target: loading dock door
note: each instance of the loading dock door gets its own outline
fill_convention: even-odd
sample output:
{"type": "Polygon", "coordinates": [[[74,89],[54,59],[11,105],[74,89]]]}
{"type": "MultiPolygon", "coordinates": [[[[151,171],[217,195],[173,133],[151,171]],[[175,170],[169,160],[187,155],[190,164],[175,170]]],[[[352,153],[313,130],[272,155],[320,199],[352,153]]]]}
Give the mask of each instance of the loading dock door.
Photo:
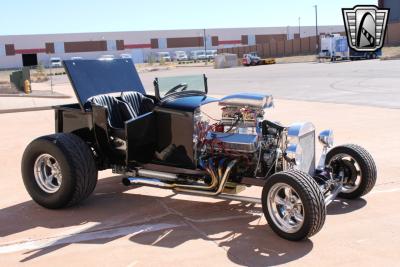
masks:
{"type": "Polygon", "coordinates": [[[34,66],[38,65],[38,63],[37,54],[22,54],[23,67],[24,66],[34,66]]]}

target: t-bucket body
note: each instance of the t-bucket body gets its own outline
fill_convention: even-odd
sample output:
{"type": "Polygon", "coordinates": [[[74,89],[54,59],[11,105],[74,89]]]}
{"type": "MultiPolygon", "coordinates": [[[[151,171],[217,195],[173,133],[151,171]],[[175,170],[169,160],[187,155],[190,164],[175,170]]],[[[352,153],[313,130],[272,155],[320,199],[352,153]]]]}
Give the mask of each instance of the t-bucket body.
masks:
{"type": "Polygon", "coordinates": [[[358,145],[345,145],[333,147],[333,131],[323,130],[317,137],[324,147],[317,165],[315,155],[315,126],[309,122],[294,123],[286,126],[270,119],[268,110],[274,105],[272,95],[252,93],[236,93],[220,98],[208,97],[207,77],[203,75],[155,78],[154,83],[154,96],[146,92],[131,59],[115,59],[110,60],[65,60],[64,65],[76,95],[78,103],[55,107],[55,134],[36,138],[25,150],[22,162],[22,174],[26,188],[36,202],[47,208],[60,208],[73,205],[89,196],[96,186],[98,170],[109,169],[123,176],[122,184],[151,186],[170,189],[180,193],[202,195],[249,202],[261,203],[268,223],[277,234],[289,240],[300,240],[316,234],[324,223],[327,205],[339,195],[345,198],[357,198],[369,192],[376,182],[376,167],[371,155],[358,145]],[[240,194],[248,185],[263,186],[261,199],[240,194]]]}
{"type": "MultiPolygon", "coordinates": [[[[272,95],[252,93],[238,93],[218,99],[208,96],[207,78],[203,75],[199,75],[176,77],[156,78],[154,82],[155,96],[147,94],[131,59],[117,59],[110,61],[88,60],[65,60],[64,65],[79,102],[75,104],[56,107],[56,132],[67,132],[76,134],[89,142],[99,156],[99,168],[104,169],[109,168],[126,169],[145,164],[153,169],[161,170],[173,168],[177,171],[197,170],[201,173],[205,169],[203,160],[211,155],[228,156],[234,155],[243,158],[250,168],[242,168],[241,180],[253,183],[249,178],[259,178],[287,168],[288,162],[281,161],[279,168],[273,165],[274,151],[265,152],[260,156],[262,137],[268,135],[267,128],[277,127],[282,132],[283,127],[279,125],[275,126],[265,120],[269,109],[274,105],[272,95]],[[95,97],[110,95],[121,101],[122,94],[135,92],[149,98],[155,105],[147,112],[126,120],[119,127],[121,133],[113,135],[113,126],[109,119],[111,110],[109,106],[91,101],[95,97]],[[212,124],[204,114],[202,108],[213,102],[218,104],[222,111],[223,129],[216,130],[212,124]],[[260,167],[259,157],[270,157],[269,168],[274,167],[268,174],[263,170],[255,170],[260,167]],[[248,116],[234,127],[236,131],[225,132],[235,123],[237,115],[248,116]],[[177,90],[168,92],[172,87],[177,90]],[[242,112],[243,107],[248,110],[242,112]]],[[[285,151],[288,147],[295,156],[305,158],[297,168],[311,175],[315,175],[315,129],[311,123],[297,123],[287,128],[286,138],[292,141],[281,145],[285,151]]],[[[263,183],[261,178],[256,184],[263,183]]]]}
{"type": "MultiPolygon", "coordinates": [[[[199,106],[218,100],[207,95],[206,78],[202,75],[185,77],[194,84],[201,82],[202,91],[189,91],[183,96],[163,99],[146,93],[134,65],[130,59],[117,59],[110,61],[88,60],[64,60],[64,65],[78,100],[77,104],[64,105],[55,107],[56,115],[56,132],[67,132],[76,134],[89,142],[101,157],[99,164],[102,169],[117,165],[124,166],[131,164],[146,163],[154,163],[184,168],[196,169],[193,151],[193,113],[199,106]],[[107,106],[91,103],[91,98],[102,95],[111,95],[120,100],[123,93],[137,92],[147,97],[153,101],[154,105],[150,111],[125,121],[123,127],[124,134],[117,136],[124,144],[120,146],[113,145],[111,141],[110,128],[107,106]],[[166,147],[175,147],[175,153],[163,161],[153,157],[156,152],[162,152],[166,147]]],[[[159,86],[155,86],[158,95],[159,86]]]]}

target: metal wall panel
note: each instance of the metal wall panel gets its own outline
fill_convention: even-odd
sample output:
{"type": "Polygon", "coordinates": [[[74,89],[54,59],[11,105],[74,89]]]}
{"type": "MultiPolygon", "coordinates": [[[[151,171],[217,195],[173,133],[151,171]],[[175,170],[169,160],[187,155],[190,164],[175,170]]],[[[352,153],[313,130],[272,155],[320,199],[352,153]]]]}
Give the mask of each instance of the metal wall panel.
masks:
{"type": "Polygon", "coordinates": [[[248,36],[246,35],[242,35],[241,38],[241,44],[246,45],[248,44],[248,36]]]}
{"type": "Polygon", "coordinates": [[[55,50],[54,43],[45,43],[45,46],[46,54],[54,54],[55,50]]]}
{"type": "Polygon", "coordinates": [[[62,42],[55,42],[54,45],[54,53],[57,54],[61,54],[65,53],[64,47],[64,43],[62,42]]]}
{"type": "Polygon", "coordinates": [[[64,48],[66,53],[83,52],[103,51],[107,51],[107,41],[83,41],[81,42],[65,42],[64,44],[64,48]]]}
{"type": "Polygon", "coordinates": [[[159,38],[158,41],[158,48],[161,49],[166,49],[167,47],[167,39],[165,38],[159,38]]]}
{"type": "Polygon", "coordinates": [[[211,48],[212,46],[212,40],[211,36],[206,36],[206,45],[207,49],[211,48]]]}
{"type": "Polygon", "coordinates": [[[6,54],[5,45],[4,44],[0,44],[0,56],[5,56],[6,54]]]}
{"type": "Polygon", "coordinates": [[[151,48],[154,49],[158,49],[159,47],[158,43],[158,39],[151,39],[151,48]]]}
{"type": "Polygon", "coordinates": [[[218,46],[219,44],[219,37],[217,36],[212,36],[212,46],[218,46]]]}
{"type": "Polygon", "coordinates": [[[192,47],[203,47],[204,45],[203,37],[184,37],[182,38],[167,38],[167,47],[169,48],[173,48],[192,47]]]}
{"type": "Polygon", "coordinates": [[[116,40],[116,44],[117,50],[124,50],[125,48],[124,40],[116,40]]]}
{"type": "Polygon", "coordinates": [[[15,49],[14,44],[6,44],[5,47],[6,56],[11,56],[15,55],[15,49]]]}
{"type": "Polygon", "coordinates": [[[116,41],[114,40],[107,40],[107,51],[113,51],[117,50],[117,48],[116,41]]]}
{"type": "Polygon", "coordinates": [[[248,45],[255,45],[256,43],[256,36],[254,35],[248,35],[248,45]]]}

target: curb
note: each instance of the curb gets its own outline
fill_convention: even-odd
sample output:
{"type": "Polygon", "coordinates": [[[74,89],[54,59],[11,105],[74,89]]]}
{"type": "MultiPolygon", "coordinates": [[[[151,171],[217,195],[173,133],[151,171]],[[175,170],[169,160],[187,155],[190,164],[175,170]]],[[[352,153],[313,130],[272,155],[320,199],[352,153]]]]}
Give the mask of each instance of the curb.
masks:
{"type": "Polygon", "coordinates": [[[15,113],[21,112],[38,111],[49,110],[53,109],[53,106],[46,106],[42,107],[38,107],[24,108],[6,109],[0,110],[0,114],[15,113]]]}
{"type": "Polygon", "coordinates": [[[53,98],[60,99],[71,98],[71,96],[63,95],[35,95],[17,94],[0,94],[0,97],[19,97],[36,98],[53,98]]]}

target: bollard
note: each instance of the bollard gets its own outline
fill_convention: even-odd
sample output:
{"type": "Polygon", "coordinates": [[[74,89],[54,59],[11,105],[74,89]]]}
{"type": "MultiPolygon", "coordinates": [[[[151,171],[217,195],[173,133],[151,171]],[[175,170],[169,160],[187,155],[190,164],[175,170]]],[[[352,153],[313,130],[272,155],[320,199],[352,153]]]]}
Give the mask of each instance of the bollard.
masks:
{"type": "Polygon", "coordinates": [[[25,94],[27,94],[31,93],[31,85],[29,80],[27,78],[24,82],[24,88],[25,94]]]}

